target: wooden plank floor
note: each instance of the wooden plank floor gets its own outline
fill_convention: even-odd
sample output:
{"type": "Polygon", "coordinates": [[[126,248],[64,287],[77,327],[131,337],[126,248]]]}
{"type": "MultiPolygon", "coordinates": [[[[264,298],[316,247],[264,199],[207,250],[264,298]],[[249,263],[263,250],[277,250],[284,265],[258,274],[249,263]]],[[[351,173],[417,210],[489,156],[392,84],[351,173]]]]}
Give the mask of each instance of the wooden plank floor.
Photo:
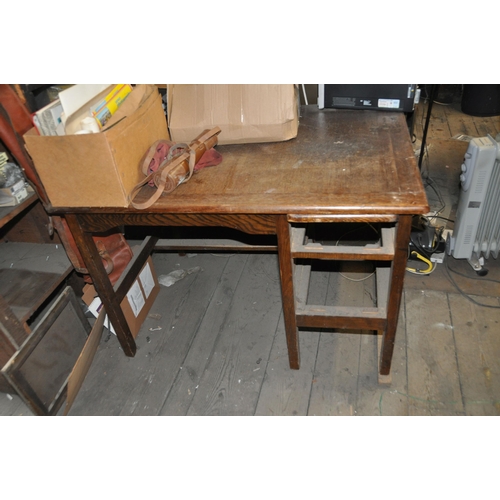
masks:
{"type": "MultiPolygon", "coordinates": [[[[170,287],[163,287],[138,336],[138,352],[133,359],[124,356],[115,337],[105,334],[91,369],[69,415],[249,415],[270,416],[293,415],[500,415],[500,263],[493,259],[488,260],[489,275],[480,279],[465,262],[450,259],[450,268],[465,275],[448,273],[443,263],[430,276],[414,276],[407,272],[393,359],[391,385],[379,385],[377,374],[377,337],[371,332],[300,331],[301,370],[289,370],[281,304],[277,256],[270,253],[234,254],[201,253],[182,256],[172,252],[154,254],[154,263],[158,276],[180,269],[192,272],[170,287]],[[448,278],[453,275],[458,288],[448,278]]],[[[451,138],[459,134],[477,136],[500,133],[500,117],[477,118],[461,114],[459,103],[446,106],[434,105],[425,158],[422,170],[432,210],[441,210],[435,222],[451,228],[458,195],[458,172],[467,143],[451,138]]],[[[376,289],[370,268],[345,262],[332,273],[319,269],[312,272],[311,300],[354,305],[372,305],[376,289]]],[[[0,394],[0,415],[30,415],[29,411],[16,395],[0,394]]],[[[415,114],[415,149],[419,146],[426,104],[421,102],[415,114]]]]}

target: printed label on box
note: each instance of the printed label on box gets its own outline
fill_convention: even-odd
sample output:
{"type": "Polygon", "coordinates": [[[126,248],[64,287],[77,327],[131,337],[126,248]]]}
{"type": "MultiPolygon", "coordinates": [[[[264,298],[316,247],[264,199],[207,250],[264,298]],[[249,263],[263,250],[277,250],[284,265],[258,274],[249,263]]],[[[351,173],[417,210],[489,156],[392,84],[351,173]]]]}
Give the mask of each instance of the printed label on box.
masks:
{"type": "Polygon", "coordinates": [[[147,299],[149,296],[155,285],[153,277],[149,264],[147,264],[141,272],[139,276],[140,281],[147,299]]]}
{"type": "Polygon", "coordinates": [[[15,198],[16,199],[16,203],[21,203],[26,197],[27,199],[28,193],[25,184],[26,183],[22,179],[7,189],[10,191],[11,196],[15,198]]]}
{"type": "Polygon", "coordinates": [[[145,304],[145,299],[139,284],[136,280],[127,294],[128,301],[135,316],[137,317],[145,304]]]}
{"type": "Polygon", "coordinates": [[[25,187],[22,188],[14,193],[13,194],[17,201],[17,203],[21,203],[28,195],[27,191],[25,187]]]}
{"type": "MultiPolygon", "coordinates": [[[[101,301],[99,297],[95,297],[88,307],[90,312],[97,318],[103,306],[101,301]]],[[[104,320],[104,327],[108,328],[115,336],[116,334],[110,322],[107,313],[104,320]]]]}

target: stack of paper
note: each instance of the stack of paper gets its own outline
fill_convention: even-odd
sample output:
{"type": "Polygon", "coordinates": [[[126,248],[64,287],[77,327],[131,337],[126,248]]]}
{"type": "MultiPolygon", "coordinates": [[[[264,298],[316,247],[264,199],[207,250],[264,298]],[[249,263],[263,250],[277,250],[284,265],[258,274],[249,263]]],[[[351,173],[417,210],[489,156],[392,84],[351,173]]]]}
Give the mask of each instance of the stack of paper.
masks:
{"type": "Polygon", "coordinates": [[[8,157],[6,153],[4,152],[0,152],[0,168],[7,163],[8,159],[8,157]]]}
{"type": "Polygon", "coordinates": [[[25,178],[19,166],[13,163],[7,162],[8,158],[6,153],[2,152],[0,155],[0,206],[13,206],[22,202],[28,195],[25,178]]]}
{"type": "Polygon", "coordinates": [[[40,135],[62,135],[62,115],[63,109],[60,100],[57,99],[35,113],[33,115],[33,122],[40,135]]]}

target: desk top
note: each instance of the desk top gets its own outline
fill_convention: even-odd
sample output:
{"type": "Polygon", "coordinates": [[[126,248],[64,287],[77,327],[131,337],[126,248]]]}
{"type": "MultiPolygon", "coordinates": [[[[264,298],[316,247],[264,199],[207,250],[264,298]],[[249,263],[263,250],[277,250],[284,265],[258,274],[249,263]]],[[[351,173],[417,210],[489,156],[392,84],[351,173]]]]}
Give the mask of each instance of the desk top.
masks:
{"type": "MultiPolygon", "coordinates": [[[[206,168],[196,173],[187,183],[180,186],[172,193],[163,196],[145,213],[201,213],[333,215],[338,214],[424,214],[429,208],[403,113],[356,110],[320,110],[315,106],[302,107],[297,138],[285,142],[220,146],[216,147],[223,156],[221,165],[206,168]]],[[[145,200],[151,193],[151,188],[145,186],[135,201],[145,200]]],[[[91,209],[91,212],[129,212],[135,209],[91,209]]]]}

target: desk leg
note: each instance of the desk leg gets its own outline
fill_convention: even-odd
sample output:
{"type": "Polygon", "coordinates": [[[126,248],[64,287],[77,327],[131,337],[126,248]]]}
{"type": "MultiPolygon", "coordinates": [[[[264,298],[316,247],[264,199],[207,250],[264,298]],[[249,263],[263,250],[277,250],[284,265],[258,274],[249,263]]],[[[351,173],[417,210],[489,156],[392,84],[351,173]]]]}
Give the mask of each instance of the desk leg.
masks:
{"type": "Polygon", "coordinates": [[[299,369],[300,364],[299,355],[298,331],[296,319],[295,302],[295,297],[293,281],[293,261],[291,253],[291,245],[290,226],[286,216],[277,216],[276,223],[279,262],[283,310],[290,369],[299,369]]]}
{"type": "Polygon", "coordinates": [[[65,216],[73,236],[94,284],[96,290],[103,304],[109,319],[112,324],[125,355],[132,357],[136,354],[136,344],[126,320],[112,285],[109,279],[91,234],[84,232],[80,226],[76,215],[69,214],[65,216]]]}
{"type": "Polygon", "coordinates": [[[395,256],[392,264],[391,279],[387,309],[387,321],[385,330],[382,341],[379,372],[381,376],[389,375],[390,371],[400,307],[407,261],[409,240],[410,238],[412,215],[399,216],[395,245],[395,256]]]}

